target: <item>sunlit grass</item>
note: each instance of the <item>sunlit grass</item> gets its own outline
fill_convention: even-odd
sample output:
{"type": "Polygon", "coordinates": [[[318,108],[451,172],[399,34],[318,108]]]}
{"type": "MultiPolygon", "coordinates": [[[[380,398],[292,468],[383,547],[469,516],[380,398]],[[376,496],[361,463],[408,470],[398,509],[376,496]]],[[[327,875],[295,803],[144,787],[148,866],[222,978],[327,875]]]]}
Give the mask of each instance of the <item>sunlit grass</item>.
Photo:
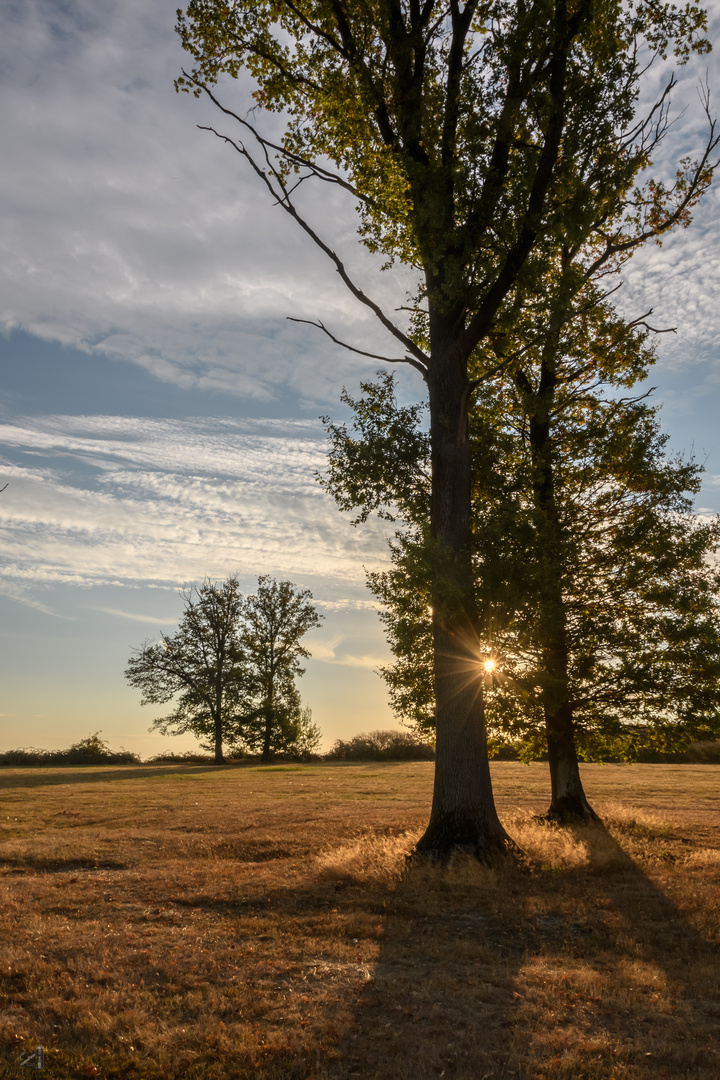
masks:
{"type": "Polygon", "coordinates": [[[520,1077],[530,1080],[718,1078],[718,928],[720,924],[720,769],[715,766],[586,767],[588,792],[605,823],[567,831],[536,819],[548,806],[546,767],[501,763],[492,765],[501,817],[524,854],[491,870],[463,858],[444,871],[405,859],[425,822],[431,792],[432,764],[412,763],[275,769],[162,766],[108,770],[2,770],[0,873],[0,1063],[18,1064],[20,1051],[46,1046],[49,1075],[175,1080],[180,1077],[315,1078],[319,1080],[520,1077]]]}

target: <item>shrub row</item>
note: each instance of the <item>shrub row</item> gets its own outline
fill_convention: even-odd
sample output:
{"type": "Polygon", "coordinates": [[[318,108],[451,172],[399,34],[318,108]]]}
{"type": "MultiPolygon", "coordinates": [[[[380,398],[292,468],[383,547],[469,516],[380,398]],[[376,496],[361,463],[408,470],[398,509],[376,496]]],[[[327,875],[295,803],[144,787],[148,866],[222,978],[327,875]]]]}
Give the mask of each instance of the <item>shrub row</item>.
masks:
{"type": "Polygon", "coordinates": [[[417,760],[428,761],[434,759],[434,747],[408,731],[378,731],[360,734],[349,740],[337,740],[332,748],[325,756],[326,760],[346,761],[359,760],[417,760]]]}
{"type": "MultiPolygon", "coordinates": [[[[275,761],[390,761],[432,761],[435,755],[434,746],[410,731],[378,730],[360,734],[348,740],[337,740],[330,751],[323,755],[275,755],[275,761]]],[[[54,751],[31,748],[24,748],[0,752],[0,766],[26,767],[31,766],[142,764],[142,759],[136,754],[127,750],[112,751],[96,732],[67,749],[54,751]]],[[[672,763],[720,764],[720,741],[694,742],[684,752],[662,753],[645,748],[640,749],[637,760],[642,763],[672,763]]],[[[204,765],[213,763],[212,755],[189,751],[181,752],[166,751],[149,759],[145,764],[167,764],[178,763],[204,765]]],[[[518,760],[517,748],[509,744],[492,744],[491,753],[496,760],[518,760]]],[[[245,755],[229,753],[226,760],[256,760],[245,755]]]]}
{"type": "Polygon", "coordinates": [[[67,749],[52,751],[33,748],[23,748],[0,753],[0,765],[13,766],[89,765],[94,764],[141,764],[141,758],[136,754],[123,749],[117,752],[112,751],[96,732],[67,749]]]}

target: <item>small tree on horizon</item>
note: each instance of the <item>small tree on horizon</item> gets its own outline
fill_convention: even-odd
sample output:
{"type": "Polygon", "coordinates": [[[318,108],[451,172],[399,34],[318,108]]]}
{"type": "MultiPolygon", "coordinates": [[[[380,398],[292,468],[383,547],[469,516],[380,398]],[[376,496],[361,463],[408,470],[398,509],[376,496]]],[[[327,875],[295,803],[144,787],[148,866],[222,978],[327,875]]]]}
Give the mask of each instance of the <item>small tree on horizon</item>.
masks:
{"type": "Polygon", "coordinates": [[[310,629],[320,625],[322,618],[311,603],[312,595],[309,590],[298,590],[288,581],[278,581],[265,574],[259,578],[256,594],[245,598],[243,606],[243,627],[240,639],[247,671],[247,695],[241,725],[243,742],[251,751],[260,752],[263,761],[269,761],[275,753],[287,751],[302,740],[317,745],[320,736],[311,733],[312,723],[307,709],[303,709],[294,680],[305,672],[299,661],[310,656],[309,651],[299,642],[310,629]]]}
{"type": "Polygon", "coordinates": [[[189,732],[197,736],[203,749],[213,751],[215,764],[224,764],[223,745],[261,755],[266,761],[274,754],[292,752],[302,756],[316,752],[322,737],[308,706],[303,707],[294,679],[304,673],[298,658],[310,656],[299,640],[311,628],[320,624],[321,618],[311,603],[311,592],[266,576],[259,577],[256,595],[242,596],[237,575],[231,575],[224,583],[214,584],[207,578],[202,586],[181,592],[186,607],[175,635],[162,634],[159,642],[145,642],[130,659],[125,674],[129,683],[142,691],[141,705],[176,702],[172,713],[154,720],[151,728],[173,736],[189,732]]]}
{"type": "Polygon", "coordinates": [[[191,732],[199,738],[203,749],[214,751],[215,764],[224,764],[223,743],[233,743],[236,738],[235,727],[245,680],[240,634],[243,605],[237,575],[232,575],[219,586],[206,579],[202,586],[181,592],[186,606],[175,635],[162,634],[159,643],[145,642],[130,660],[124,675],[129,683],[142,691],[141,705],[166,703],[176,698],[174,711],[154,720],[151,729],[159,729],[162,734],[180,734],[191,732]]]}

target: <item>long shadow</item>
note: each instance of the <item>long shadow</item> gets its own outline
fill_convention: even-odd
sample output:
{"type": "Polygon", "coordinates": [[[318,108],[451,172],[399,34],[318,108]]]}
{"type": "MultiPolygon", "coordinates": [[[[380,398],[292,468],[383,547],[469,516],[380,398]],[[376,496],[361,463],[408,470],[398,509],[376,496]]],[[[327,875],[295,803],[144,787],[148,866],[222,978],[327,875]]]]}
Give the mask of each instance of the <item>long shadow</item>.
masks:
{"type": "Polygon", "coordinates": [[[334,1080],[373,1077],[377,1080],[420,1080],[441,1076],[463,1080],[505,1077],[540,1078],[581,1077],[716,1080],[720,1073],[720,1009],[717,998],[720,975],[717,943],[706,938],[600,824],[575,830],[575,838],[587,846],[590,866],[561,872],[476,874],[463,890],[409,874],[388,906],[383,943],[370,980],[359,993],[354,1021],[340,1044],[340,1054],[326,1074],[334,1080]]]}
{"type": "Polygon", "coordinates": [[[512,1074],[508,1049],[497,1052],[497,1045],[512,1028],[515,1003],[514,987],[524,952],[524,883],[519,872],[508,867],[496,874],[469,864],[450,869],[448,881],[443,881],[444,871],[410,868],[389,905],[380,953],[366,986],[359,992],[354,1022],[339,1045],[340,1055],[326,1075],[339,1080],[372,1077],[376,1080],[419,1080],[442,1076],[474,1080],[512,1074]],[[498,889],[504,893],[505,903],[497,904],[498,889]]]}
{"type": "Polygon", "coordinates": [[[114,781],[151,778],[155,776],[190,775],[210,773],[214,776],[228,771],[293,772],[309,768],[315,770],[323,768],[332,769],[372,765],[380,768],[399,767],[406,762],[313,762],[308,765],[276,763],[262,766],[256,761],[236,761],[217,766],[210,762],[206,764],[189,764],[179,763],[155,765],[124,766],[120,765],[92,766],[39,765],[35,766],[0,766],[0,791],[18,788],[114,781]],[[22,774],[15,771],[23,769],[22,774]]]}
{"type": "MultiPolygon", "coordinates": [[[[624,970],[615,970],[615,984],[627,986],[625,1009],[615,1012],[613,1025],[619,1050],[616,1057],[636,1066],[643,1065],[649,1077],[720,1077],[720,1009],[717,998],[720,981],[720,951],[717,940],[699,930],[688,916],[624,849],[601,822],[573,829],[574,837],[588,847],[591,877],[598,900],[620,916],[606,942],[613,949],[609,964],[620,962],[624,970]],[[661,1049],[660,1061],[654,1045],[661,1049]]],[[[666,848],[656,853],[657,865],[675,863],[679,856],[666,848]]],[[[608,960],[601,956],[601,971],[607,976],[608,960]]],[[[686,879],[688,889],[693,888],[689,869],[686,879]]]]}
{"type": "MultiPolygon", "coordinates": [[[[234,1056],[242,1077],[314,1077],[318,1080],[495,1080],[507,1077],[544,1080],[592,1078],[646,1080],[718,1080],[720,1015],[716,992],[720,981],[717,943],[705,936],[601,824],[572,830],[589,855],[587,867],[524,873],[510,866],[490,872],[471,864],[444,871],[409,867],[397,888],[327,882],[312,874],[296,888],[290,871],[287,888],[264,887],[262,878],[247,879],[235,899],[217,895],[212,884],[188,898],[169,890],[164,903],[232,923],[250,911],[269,920],[282,913],[288,932],[287,964],[266,971],[261,965],[264,925],[246,959],[248,985],[256,978],[280,999],[307,1001],[325,1017],[304,1060],[302,1050],[269,1049],[259,1066],[234,1056]],[[380,951],[375,957],[370,938],[345,954],[323,946],[323,935],[343,934],[342,925],[362,927],[372,921],[381,928],[380,951]],[[292,936],[294,920],[307,918],[317,940],[310,954],[295,954],[292,936]]],[[[160,961],[137,955],[137,981],[165,978],[160,961]]],[[[256,1022],[282,1024],[269,1005],[256,1022]]],[[[174,919],[163,905],[152,919],[174,919]]],[[[151,771],[167,775],[167,765],[151,771]]],[[[147,777],[147,769],[129,771],[147,777]]]]}
{"type": "Polygon", "coordinates": [[[162,776],[183,775],[194,775],[211,772],[218,773],[238,767],[234,765],[215,766],[211,764],[205,765],[192,765],[175,764],[170,765],[129,767],[111,765],[102,767],[84,766],[37,766],[38,772],[31,768],[19,775],[6,774],[0,767],[0,790],[46,786],[144,779],[162,776]]]}

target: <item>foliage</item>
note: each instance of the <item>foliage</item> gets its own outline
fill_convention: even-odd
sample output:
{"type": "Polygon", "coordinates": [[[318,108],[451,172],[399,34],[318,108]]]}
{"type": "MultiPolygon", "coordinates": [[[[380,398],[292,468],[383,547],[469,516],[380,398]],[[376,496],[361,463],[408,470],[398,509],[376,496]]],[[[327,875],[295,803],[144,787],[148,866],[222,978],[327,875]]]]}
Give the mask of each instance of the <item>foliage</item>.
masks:
{"type": "Polygon", "coordinates": [[[301,754],[311,754],[320,742],[320,730],[312,722],[310,710],[302,707],[295,680],[305,672],[299,661],[311,655],[300,641],[310,629],[320,625],[321,619],[311,602],[312,596],[309,590],[298,590],[288,581],[278,582],[266,575],[258,579],[257,593],[245,599],[242,610],[242,625],[238,641],[242,654],[246,680],[235,743],[249,752],[261,752],[265,760],[274,754],[292,751],[301,754]]]}
{"type": "Polygon", "coordinates": [[[337,740],[330,751],[325,755],[328,760],[348,761],[357,760],[434,760],[434,749],[431,743],[408,731],[378,730],[373,732],[359,734],[348,740],[337,740]]]}
{"type": "Polygon", "coordinates": [[[276,582],[268,576],[259,577],[257,594],[243,598],[236,575],[232,575],[219,586],[206,580],[200,588],[184,592],[185,610],[175,636],[162,635],[159,644],[146,643],[129,662],[125,677],[143,691],[142,705],[175,701],[172,713],[155,720],[152,727],[174,734],[191,732],[199,738],[204,749],[213,750],[218,764],[224,760],[223,744],[243,753],[262,750],[265,755],[294,749],[299,755],[313,752],[321,737],[308,708],[302,708],[294,679],[303,673],[298,658],[309,656],[299,639],[321,620],[311,605],[309,591],[296,591],[290,582],[276,582]]]}
{"type": "Polygon", "coordinates": [[[526,233],[560,234],[569,247],[593,219],[616,222],[615,244],[627,238],[628,228],[660,223],[667,188],[658,180],[643,195],[632,188],[633,179],[650,160],[644,129],[632,128],[644,60],[672,49],[681,64],[692,51],[707,51],[705,14],[698,5],[605,3],[511,5],[471,0],[464,5],[398,3],[308,0],[302,2],[193,0],[178,15],[178,33],[195,67],[176,81],[179,89],[200,94],[225,74],[236,78],[244,67],[256,80],[255,100],[263,109],[285,113],[286,127],[277,167],[281,176],[328,160],[348,179],[359,202],[362,241],[372,250],[425,269],[428,289],[453,304],[462,293],[469,325],[509,255],[520,262],[534,239],[526,233]]]}
{"type": "MultiPolygon", "coordinates": [[[[641,751],[667,753],[717,730],[720,701],[720,580],[713,557],[720,542],[720,522],[694,518],[688,494],[698,490],[702,469],[695,463],[667,457],[655,410],[645,400],[610,398],[607,383],[632,382],[633,373],[612,372],[612,355],[606,353],[604,372],[596,367],[580,378],[568,356],[553,424],[562,553],[552,555],[561,567],[569,652],[569,680],[580,755],[592,760],[609,755],[633,759],[641,751]]],[[[544,754],[542,695],[544,686],[542,625],[538,616],[547,572],[547,540],[533,511],[527,422],[512,385],[494,390],[514,401],[517,419],[513,427],[500,420],[511,411],[487,392],[471,417],[491,450],[496,445],[489,435],[494,425],[504,449],[496,461],[482,449],[476,457],[474,488],[474,562],[483,647],[465,675],[485,681],[490,739],[514,743],[527,759],[544,754]]],[[[381,616],[397,661],[382,670],[397,715],[423,733],[434,731],[434,703],[430,574],[421,537],[427,518],[420,515],[391,541],[392,569],[369,575],[369,585],[384,607],[381,616]]],[[[363,429],[364,456],[345,454],[354,436],[343,425],[330,427],[330,457],[335,476],[352,474],[353,490],[362,492],[363,471],[382,438],[389,418],[408,417],[396,408],[392,377],[385,375],[363,393],[374,403],[374,427],[363,429]]],[[[389,471],[378,482],[373,468],[368,504],[408,505],[389,471]]],[[[419,445],[417,430],[408,439],[419,445]]]]}
{"type": "Polygon", "coordinates": [[[137,754],[126,750],[112,751],[105,740],[101,740],[99,731],[73,744],[68,749],[55,751],[31,748],[11,750],[0,753],[0,765],[21,767],[25,766],[76,765],[114,765],[139,764],[141,760],[137,754]]]}
{"type": "Polygon", "coordinates": [[[151,726],[164,733],[179,734],[190,732],[200,738],[202,748],[214,751],[216,764],[223,762],[223,742],[233,742],[236,737],[237,718],[245,683],[243,660],[239,637],[242,613],[242,600],[237,575],[232,575],[223,584],[215,585],[207,578],[201,587],[181,593],[186,604],[177,633],[171,636],[163,634],[158,644],[146,642],[129,661],[125,674],[129,683],[142,691],[142,704],[161,704],[174,700],[174,710],[167,715],[156,719],[151,726]]]}
{"type": "Polygon", "coordinates": [[[308,760],[317,756],[322,740],[322,732],[318,725],[313,722],[311,709],[307,706],[301,710],[298,722],[296,736],[290,747],[292,755],[301,760],[308,760]]]}
{"type": "Polygon", "coordinates": [[[147,764],[196,764],[201,765],[208,764],[213,762],[213,756],[209,754],[201,754],[191,751],[180,752],[169,750],[154,755],[147,760],[147,764]]]}

